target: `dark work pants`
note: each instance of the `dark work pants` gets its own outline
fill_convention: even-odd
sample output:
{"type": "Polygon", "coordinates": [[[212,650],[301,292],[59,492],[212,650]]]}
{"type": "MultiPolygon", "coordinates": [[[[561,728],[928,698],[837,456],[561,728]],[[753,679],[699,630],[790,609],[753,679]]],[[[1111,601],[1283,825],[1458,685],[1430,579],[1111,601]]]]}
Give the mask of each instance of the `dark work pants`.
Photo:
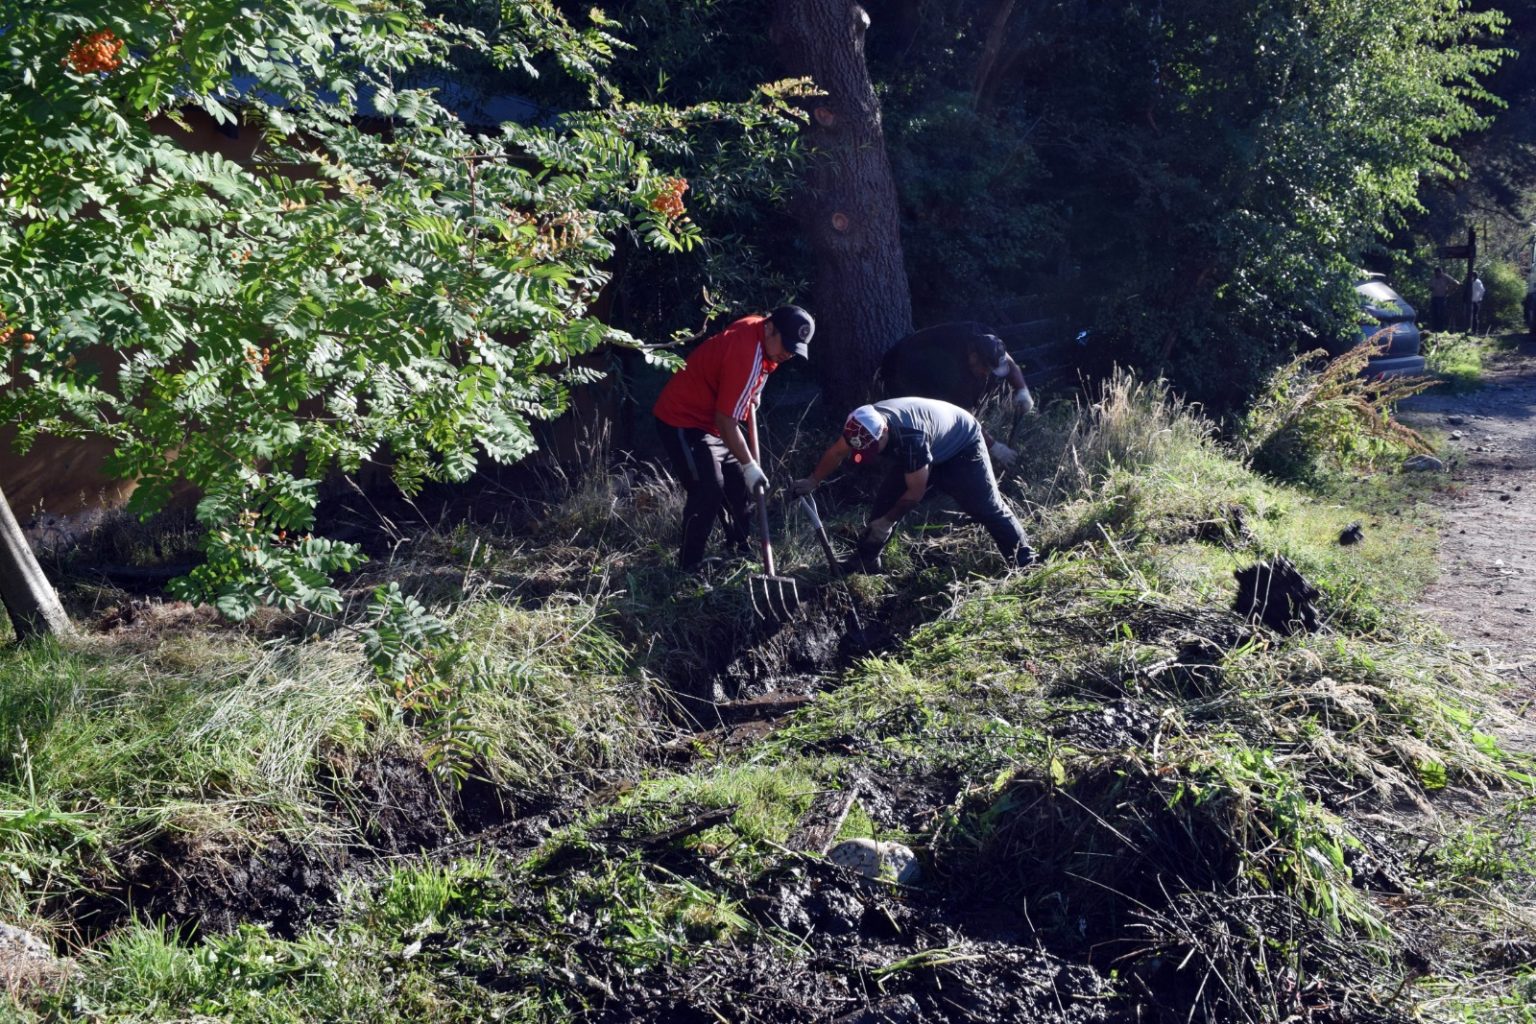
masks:
{"type": "Polygon", "coordinates": [[[723,509],[726,514],[726,538],[731,544],[744,545],[749,535],[748,498],[742,467],[720,439],[700,429],[675,427],[657,419],[658,434],[675,476],[682,482],[687,496],[683,516],[683,526],[679,557],[679,568],[692,570],[702,561],[708,539],[723,509]]]}
{"type": "Polygon", "coordinates": [[[1447,330],[1448,310],[1448,298],[1432,296],[1430,302],[1430,311],[1431,329],[1437,332],[1441,332],[1447,330]]]}
{"type": "MultiPolygon", "coordinates": [[[[930,467],[929,493],[936,489],[942,491],[955,500],[963,512],[977,521],[989,532],[1006,560],[1013,564],[1030,545],[1024,529],[1002,498],[982,441],[978,440],[971,448],[944,462],[930,467]]],[[[879,487],[873,502],[871,515],[877,517],[887,512],[906,491],[905,473],[899,468],[893,468],[879,487]]],[[[873,551],[860,551],[865,556],[877,553],[873,551]]]]}

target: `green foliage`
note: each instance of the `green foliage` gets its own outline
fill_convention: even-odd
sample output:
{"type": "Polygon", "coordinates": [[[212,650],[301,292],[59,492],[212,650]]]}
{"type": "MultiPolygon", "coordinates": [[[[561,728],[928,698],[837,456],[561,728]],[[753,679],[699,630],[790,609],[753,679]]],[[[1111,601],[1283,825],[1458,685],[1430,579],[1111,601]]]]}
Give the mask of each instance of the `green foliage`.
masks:
{"type": "Polygon", "coordinates": [[[911,201],[904,226],[929,243],[905,247],[912,278],[943,283],[918,311],[919,322],[962,313],[1005,316],[1010,309],[1051,309],[1089,327],[1103,368],[1126,362],[1170,378],[1183,392],[1220,411],[1240,405],[1284,358],[1354,334],[1354,268],[1362,254],[1418,207],[1420,182],[1461,172],[1450,140],[1485,126],[1492,101],[1482,85],[1505,54],[1490,44],[1506,23],[1504,15],[1431,0],[1295,0],[1254,6],[1207,0],[1071,0],[1036,9],[944,0],[920,5],[872,49],[871,61],[886,91],[887,125],[911,201]],[[950,268],[985,264],[995,249],[998,264],[1024,271],[982,278],[1003,294],[959,280],[950,268]],[[945,220],[950,238],[922,234],[928,219],[945,220]],[[942,151],[917,142],[942,138],[942,151]]]}
{"type": "Polygon", "coordinates": [[[404,594],[396,582],[375,589],[370,602],[370,616],[377,624],[364,636],[364,652],[375,670],[385,678],[397,681],[404,679],[411,669],[428,661],[439,642],[449,635],[449,628],[412,596],[404,594]]]}
{"type": "Polygon", "coordinates": [[[903,249],[910,268],[914,309],[936,311],[987,310],[1018,288],[1019,281],[1038,271],[1059,239],[1063,224],[1059,211],[1038,192],[1046,172],[1033,144],[1034,124],[1026,110],[978,111],[968,95],[944,92],[930,83],[916,95],[892,97],[897,109],[888,121],[888,144],[903,211],[903,249]]]}
{"type": "Polygon", "coordinates": [[[1486,293],[1482,307],[1483,329],[1490,327],[1517,328],[1523,324],[1523,301],[1526,294],[1527,284],[1518,267],[1502,260],[1484,265],[1480,270],[1481,277],[1486,287],[1486,293]]]}
{"type": "MultiPolygon", "coordinates": [[[[160,641],[148,656],[111,637],[96,652],[45,647],[0,652],[0,766],[33,764],[32,776],[0,775],[0,803],[82,815],[69,831],[27,826],[30,848],[1,831],[0,865],[16,852],[65,867],[117,865],[169,828],[213,846],[238,822],[256,839],[278,830],[298,844],[350,845],[371,808],[346,788],[346,767],[374,753],[422,752],[442,709],[456,707],[489,742],[476,766],[534,816],[427,853],[348,874],[335,905],[289,942],[255,928],[199,937],[136,921],[80,952],[81,973],[25,1020],[542,1021],[624,1014],[655,991],[725,1008],[724,975],[835,979],[837,998],[866,978],[903,993],[952,960],[992,973],[1005,947],[942,931],[952,912],[1012,906],[1028,915],[1036,955],[1106,980],[1093,1011],[1132,1019],[1135,1002],[1177,1006],[1180,1020],[1293,1019],[1299,991],[1433,1015],[1467,1004],[1466,1019],[1509,1019],[1528,1006],[1529,799],[1439,843],[1430,836],[1480,791],[1503,785],[1529,796],[1529,758],[1500,747],[1488,673],[1405,611],[1429,544],[1389,522],[1346,549],[1334,538],[1362,509],[1270,483],[1221,453],[1205,421],[1155,387],[1124,378],[1094,403],[1036,426],[1034,457],[1060,464],[1026,492],[1051,558],[1034,573],[971,574],[971,550],[991,547],[983,533],[954,530],[910,544],[909,567],[868,596],[895,635],[883,652],[822,676],[814,699],[760,736],[745,728],[692,732],[682,744],[637,664],[668,644],[749,645],[718,628],[713,605],[678,604],[676,578],[645,528],[655,492],[593,484],[544,517],[548,537],[465,529],[415,545],[408,577],[446,576],[469,597],[444,617],[458,638],[433,638],[423,607],[386,588],[378,595],[422,620],[408,644],[431,651],[390,691],[347,636],[259,645],[220,629],[160,641]],[[924,860],[922,891],[871,897],[784,848],[816,794],[856,783],[862,795],[842,834],[900,837],[924,860]],[[1231,570],[1259,552],[1286,552],[1325,593],[1325,631],[1282,639],[1230,615],[1231,570]],[[843,892],[855,933],[806,932],[777,908],[816,905],[843,892]],[[1398,985],[1444,925],[1457,952],[1433,951],[1431,980],[1398,985]],[[476,595],[506,585],[552,596],[535,608],[476,595]],[[1502,954],[1514,962],[1481,979],[1457,977],[1461,965],[1502,954]],[[655,628],[667,617],[699,613],[706,625],[679,636],[655,628]],[[1112,507],[1098,531],[1070,528],[1087,510],[1112,507]],[[565,801],[547,817],[536,808],[554,785],[565,801]],[[876,959],[840,956],[879,939],[876,959]],[[1421,817],[1443,786],[1456,796],[1421,817]]],[[[56,907],[80,895],[76,869],[49,893],[56,907]]],[[[0,908],[39,905],[14,890],[0,908]]]]}
{"type": "Polygon", "coordinates": [[[1405,450],[1427,454],[1433,450],[1417,433],[1395,421],[1390,414],[1396,402],[1428,388],[1434,382],[1420,378],[1373,379],[1362,375],[1370,356],[1370,346],[1362,344],[1318,368],[1315,364],[1325,353],[1311,352],[1298,357],[1278,370],[1244,416],[1239,429],[1239,441],[1247,461],[1257,470],[1282,480],[1315,481],[1324,470],[1364,463],[1386,454],[1405,450]]]}
{"type": "Polygon", "coordinates": [[[1434,852],[1434,858],[1447,883],[1474,891],[1487,890],[1505,880],[1523,880],[1528,883],[1536,879],[1536,837],[1529,819],[1533,801],[1528,798],[1513,801],[1496,816],[1471,822],[1445,839],[1434,852]]]}
{"type": "Polygon", "coordinates": [[[1159,75],[1152,83],[1135,74],[1109,80],[1121,90],[1143,90],[1151,132],[1138,132],[1131,159],[1148,164],[1132,178],[1143,199],[1163,206],[1155,222],[1129,224],[1138,250],[1172,257],[1150,279],[1127,282],[1160,316],[1148,331],[1121,314],[1122,337],[1142,358],[1169,359],[1178,379],[1201,394],[1230,401],[1258,383],[1256,374],[1288,351],[1304,351],[1354,331],[1351,263],[1373,238],[1417,206],[1416,190],[1422,177],[1454,173],[1459,165],[1446,140],[1487,123],[1470,103],[1488,97],[1476,84],[1500,59],[1479,42],[1504,23],[1498,13],[1475,14],[1430,0],[1369,4],[1342,0],[1250,8],[1199,2],[1179,5],[1141,47],[1159,75]],[[1228,355],[1219,361],[1210,357],[1218,343],[1228,355]]]}
{"type": "Polygon", "coordinates": [[[508,3],[493,35],[426,14],[414,0],[377,4],[290,0],[239,12],[216,0],[87,9],[64,3],[21,5],[7,13],[0,87],[0,313],[17,329],[0,372],[0,410],[27,446],[41,433],[99,433],[115,444],[108,472],[140,481],[131,508],[149,514],[184,480],[201,490],[208,563],[179,583],[180,593],[240,618],[261,603],[337,611],[329,575],[359,562],[356,546],[310,539],[319,477],[382,459],[408,494],[428,480],[464,481],[482,460],[513,463],[535,450],[532,422],[563,413],[573,385],[593,378],[573,362],[604,345],[639,347],[636,339],[601,322],[593,309],[621,232],[671,252],[695,247],[699,229],[655,203],[669,176],[652,155],[685,150],[699,125],[710,124],[717,150],[753,167],[752,152],[733,145],[733,129],[769,138],[793,124],[782,97],[765,90],[747,102],[681,110],[618,103],[600,76],[619,45],[601,15],[579,28],[548,4],[508,3]],[[536,123],[505,123],[489,133],[461,122],[435,87],[463,60],[503,67],[499,88],[514,92],[548,61],[581,80],[590,108],[536,123]],[[104,30],[123,42],[114,67],[83,64],[68,55],[86,34],[104,30]],[[238,126],[238,158],[188,148],[179,132],[238,126]]]}
{"type": "Polygon", "coordinates": [[[627,672],[626,653],[580,606],[530,611],[490,603],[458,614],[450,623],[463,637],[446,640],[445,625],[394,589],[381,588],[381,599],[400,601],[417,625],[401,640],[423,650],[420,660],[388,663],[402,675],[382,679],[351,635],[260,644],[232,632],[187,629],[139,649],[104,638],[96,649],[62,650],[49,645],[0,651],[0,914],[14,920],[76,888],[89,873],[105,871],[103,860],[184,834],[202,848],[235,852],[275,830],[316,845],[361,845],[376,807],[362,800],[350,771],[377,758],[417,761],[448,781],[460,781],[469,773],[522,792],[540,792],[630,767],[653,732],[641,713],[650,696],[646,684],[627,672]]]}

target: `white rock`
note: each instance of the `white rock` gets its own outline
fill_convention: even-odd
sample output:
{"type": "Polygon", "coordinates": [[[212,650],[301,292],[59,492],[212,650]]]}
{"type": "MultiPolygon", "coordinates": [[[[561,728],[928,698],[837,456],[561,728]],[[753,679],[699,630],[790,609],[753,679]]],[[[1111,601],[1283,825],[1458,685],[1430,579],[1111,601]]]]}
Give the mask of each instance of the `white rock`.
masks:
{"type": "Polygon", "coordinates": [[[16,993],[42,985],[53,987],[70,971],[69,962],[57,959],[45,942],[27,930],[0,922],[0,992],[16,993]]]}
{"type": "Polygon", "coordinates": [[[854,838],[839,843],[827,853],[832,862],[872,879],[894,882],[905,885],[912,885],[920,878],[921,870],[914,852],[903,844],[866,838],[854,838]]]}

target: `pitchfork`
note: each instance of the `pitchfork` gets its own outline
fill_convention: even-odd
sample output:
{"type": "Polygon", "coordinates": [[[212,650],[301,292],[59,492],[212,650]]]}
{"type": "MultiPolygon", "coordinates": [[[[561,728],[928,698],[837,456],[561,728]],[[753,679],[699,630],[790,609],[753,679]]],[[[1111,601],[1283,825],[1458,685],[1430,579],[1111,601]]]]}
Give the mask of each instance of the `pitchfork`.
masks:
{"type": "MultiPolygon", "coordinates": [[[[768,499],[766,486],[759,486],[753,496],[756,503],[756,517],[765,573],[751,577],[748,585],[754,611],[759,618],[771,623],[786,621],[801,604],[795,578],[776,575],[768,523],[768,499]]],[[[755,408],[748,413],[748,439],[753,457],[761,464],[755,408]]]]}

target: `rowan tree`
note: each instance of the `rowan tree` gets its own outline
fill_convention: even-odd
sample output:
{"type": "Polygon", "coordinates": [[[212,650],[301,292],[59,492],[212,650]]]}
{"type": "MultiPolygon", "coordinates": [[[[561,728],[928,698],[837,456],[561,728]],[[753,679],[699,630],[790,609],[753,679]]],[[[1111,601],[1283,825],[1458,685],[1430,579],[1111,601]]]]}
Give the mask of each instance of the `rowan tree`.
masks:
{"type": "Polygon", "coordinates": [[[592,315],[617,235],[629,232],[659,250],[685,250],[699,240],[674,175],[653,156],[656,140],[686,138],[692,124],[731,122],[754,140],[742,159],[766,158],[796,124],[781,88],[765,87],[747,100],[674,109],[625,102],[601,72],[623,45],[598,11],[579,26],[546,0],[505,0],[484,31],[437,16],[409,0],[355,4],[346,0],[50,2],[0,2],[0,325],[12,325],[0,371],[0,412],[27,445],[40,434],[102,434],[116,444],[108,472],[139,481],[130,510],[150,514],[184,481],[197,489],[206,560],[173,588],[239,619],[263,603],[335,613],[341,602],[331,576],[360,562],[358,547],[313,535],[318,479],[383,455],[407,493],[428,480],[464,481],[482,459],[511,463],[535,450],[531,421],[560,415],[573,387],[593,377],[571,361],[602,345],[646,347],[592,315]],[[508,91],[535,74],[570,74],[584,83],[587,105],[482,132],[469,128],[441,94],[464,59],[494,64],[508,91]],[[175,129],[199,112],[257,141],[239,161],[189,149],[175,129]]]}

